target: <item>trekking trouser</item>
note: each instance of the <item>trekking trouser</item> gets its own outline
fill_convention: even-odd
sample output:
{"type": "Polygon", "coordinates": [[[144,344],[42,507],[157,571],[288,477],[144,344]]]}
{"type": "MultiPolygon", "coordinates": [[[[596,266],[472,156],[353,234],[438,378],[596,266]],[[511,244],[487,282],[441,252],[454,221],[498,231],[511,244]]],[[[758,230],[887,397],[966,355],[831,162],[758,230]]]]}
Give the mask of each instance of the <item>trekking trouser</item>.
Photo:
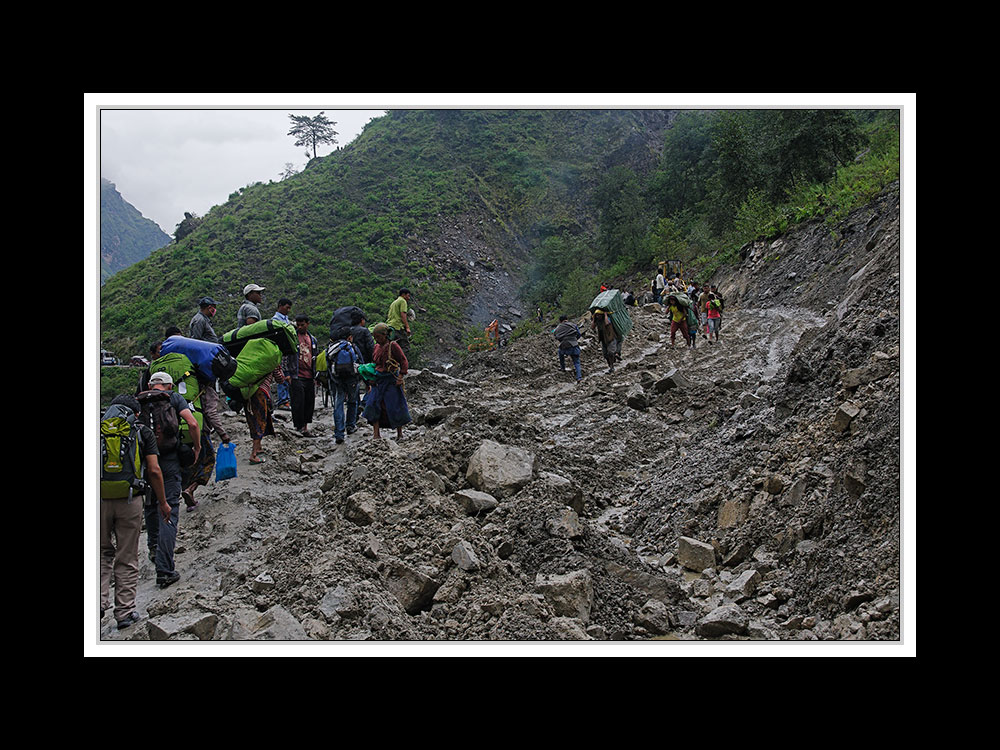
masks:
{"type": "Polygon", "coordinates": [[[221,421],[219,414],[219,396],[214,383],[207,387],[202,392],[202,404],[203,408],[204,432],[215,431],[224,444],[230,442],[229,437],[221,421]]]}
{"type": "Polygon", "coordinates": [[[686,320],[676,321],[671,320],[671,344],[674,344],[676,331],[680,330],[682,332],[685,342],[688,342],[690,337],[686,320]]]}
{"type": "Polygon", "coordinates": [[[335,438],[344,439],[346,429],[354,430],[357,426],[358,412],[358,377],[333,377],[332,382],[336,390],[334,405],[334,416],[335,438]]]}
{"type": "Polygon", "coordinates": [[[120,622],[135,609],[136,592],[139,574],[138,557],[138,548],[143,515],[143,504],[141,495],[137,494],[130,499],[100,500],[100,575],[101,609],[106,610],[111,607],[110,588],[113,577],[114,583],[114,618],[120,622]]]}
{"type": "Polygon", "coordinates": [[[314,381],[310,378],[292,378],[290,388],[291,409],[293,425],[300,430],[306,427],[312,420],[315,404],[315,388],[314,381]]]}
{"type": "Polygon", "coordinates": [[[181,470],[176,454],[161,454],[159,462],[162,470],[166,499],[171,509],[170,525],[163,522],[159,505],[154,493],[150,490],[144,508],[147,536],[147,545],[150,550],[156,549],[155,564],[158,576],[174,571],[174,547],[176,542],[177,528],[181,498],[181,470]]]}
{"type": "Polygon", "coordinates": [[[576,378],[577,380],[581,380],[582,374],[580,359],[581,350],[579,346],[577,346],[567,349],[560,348],[559,353],[560,365],[561,369],[565,370],[565,360],[566,356],[571,357],[574,366],[576,378]]]}

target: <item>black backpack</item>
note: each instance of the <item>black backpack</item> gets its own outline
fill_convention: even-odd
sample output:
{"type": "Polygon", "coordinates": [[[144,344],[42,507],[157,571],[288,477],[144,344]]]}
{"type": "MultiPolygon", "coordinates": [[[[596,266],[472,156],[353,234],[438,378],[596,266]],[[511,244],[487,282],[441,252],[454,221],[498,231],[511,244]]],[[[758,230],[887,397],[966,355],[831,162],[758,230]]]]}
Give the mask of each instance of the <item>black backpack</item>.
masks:
{"type": "Polygon", "coordinates": [[[171,405],[170,391],[154,390],[140,392],[137,397],[142,408],[142,420],[154,431],[160,453],[168,453],[176,451],[180,443],[180,426],[177,410],[171,405]]]}

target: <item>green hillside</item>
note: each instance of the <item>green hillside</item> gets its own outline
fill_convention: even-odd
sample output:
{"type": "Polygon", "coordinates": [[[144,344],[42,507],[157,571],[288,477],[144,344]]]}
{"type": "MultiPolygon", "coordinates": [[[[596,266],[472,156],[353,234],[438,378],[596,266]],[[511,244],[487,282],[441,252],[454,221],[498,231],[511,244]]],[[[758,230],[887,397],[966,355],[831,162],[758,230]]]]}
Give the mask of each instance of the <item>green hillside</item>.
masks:
{"type": "Polygon", "coordinates": [[[210,295],[220,302],[216,328],[221,332],[232,328],[246,282],[267,286],[266,315],[282,295],[294,299],[294,311],[312,315],[314,333],[323,333],[334,308],[356,303],[380,320],[401,285],[411,288],[418,314],[414,343],[417,360],[458,348],[474,307],[481,316],[506,297],[511,305],[579,308],[590,299],[597,279],[649,273],[652,260],[676,254],[704,272],[738,253],[740,243],[787,227],[790,222],[825,216],[863,192],[865,180],[883,185],[898,177],[898,119],[893,112],[777,111],[704,112],[555,110],[397,110],[371,122],[351,145],[311,162],[304,171],[282,181],[244,186],[203,217],[189,217],[179,228],[175,242],[112,277],[101,290],[101,345],[123,354],[140,353],[171,324],[186,328],[200,296],[210,295]],[[491,282],[496,288],[487,303],[475,300],[491,282]]]}

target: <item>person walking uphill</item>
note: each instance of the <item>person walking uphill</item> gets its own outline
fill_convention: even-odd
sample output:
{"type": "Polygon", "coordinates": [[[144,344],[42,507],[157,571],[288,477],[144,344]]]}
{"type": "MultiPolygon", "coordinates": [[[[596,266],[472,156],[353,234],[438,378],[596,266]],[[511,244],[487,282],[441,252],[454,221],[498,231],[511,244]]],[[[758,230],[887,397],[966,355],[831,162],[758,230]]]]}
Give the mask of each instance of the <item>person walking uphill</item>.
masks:
{"type": "Polygon", "coordinates": [[[258,306],[263,302],[263,292],[265,288],[252,283],[244,286],[243,293],[246,300],[239,309],[237,315],[237,328],[260,321],[262,317],[258,306]]]}
{"type": "Polygon", "coordinates": [[[190,453],[181,442],[180,433],[181,420],[187,424],[192,442],[194,460],[184,460],[184,468],[198,462],[201,446],[201,437],[199,427],[184,396],[173,390],[173,378],[166,372],[154,372],[149,379],[149,390],[139,394],[137,398],[141,406],[145,422],[155,433],[159,452],[159,463],[162,470],[165,500],[169,507],[169,513],[163,513],[163,508],[154,503],[152,497],[147,497],[145,512],[148,547],[157,572],[157,585],[164,588],[178,581],[181,575],[175,570],[174,551],[176,542],[182,486],[182,455],[190,453]]]}
{"type": "Polygon", "coordinates": [[[680,330],[684,338],[687,347],[691,347],[692,344],[688,326],[688,309],[680,304],[676,296],[671,294],[667,298],[667,313],[671,321],[670,336],[671,334],[671,346],[675,346],[675,340],[676,332],[680,330]]]}
{"type": "Polygon", "coordinates": [[[579,340],[581,334],[578,326],[568,320],[568,316],[561,315],[559,324],[553,332],[554,336],[559,343],[559,353],[560,369],[565,372],[565,359],[568,355],[572,360],[575,369],[576,383],[580,383],[582,379],[579,340]]]}
{"type": "Polygon", "coordinates": [[[345,434],[353,434],[357,428],[359,389],[358,366],[363,363],[363,357],[353,342],[352,328],[343,327],[338,333],[338,339],[327,349],[327,355],[330,381],[334,389],[334,417],[335,441],[338,445],[344,442],[345,434]]]}
{"type": "Polygon", "coordinates": [[[706,308],[708,320],[708,339],[711,344],[713,333],[717,344],[719,340],[719,325],[721,318],[721,303],[715,293],[710,292],[706,308]]]}
{"type": "Polygon", "coordinates": [[[373,426],[373,439],[380,439],[380,427],[396,427],[397,437],[402,438],[402,428],[412,421],[409,412],[403,388],[404,378],[408,371],[408,363],[405,355],[398,343],[389,340],[390,330],[388,325],[380,322],[372,331],[376,344],[373,360],[376,370],[376,381],[367,398],[363,417],[373,426]]]}
{"type": "Polygon", "coordinates": [[[616,359],[620,359],[619,344],[611,319],[603,310],[598,309],[594,311],[591,323],[591,330],[595,331],[602,346],[602,352],[609,366],[608,373],[613,373],[616,359]]]}
{"type": "Polygon", "coordinates": [[[100,609],[102,618],[112,605],[110,591],[112,578],[114,582],[114,616],[119,630],[127,628],[139,620],[135,607],[139,573],[138,552],[143,516],[143,488],[154,496],[163,518],[170,518],[170,507],[166,502],[162,471],[159,465],[159,451],[155,435],[151,429],[141,422],[141,406],[134,396],[123,394],[116,396],[102,419],[102,471],[100,513],[100,609]],[[104,474],[107,469],[113,469],[115,473],[104,474]]]}
{"type": "Polygon", "coordinates": [[[408,354],[411,331],[408,318],[409,302],[411,298],[411,293],[406,287],[399,290],[397,299],[390,305],[387,317],[386,323],[391,330],[390,339],[398,343],[404,354],[408,354]]]}

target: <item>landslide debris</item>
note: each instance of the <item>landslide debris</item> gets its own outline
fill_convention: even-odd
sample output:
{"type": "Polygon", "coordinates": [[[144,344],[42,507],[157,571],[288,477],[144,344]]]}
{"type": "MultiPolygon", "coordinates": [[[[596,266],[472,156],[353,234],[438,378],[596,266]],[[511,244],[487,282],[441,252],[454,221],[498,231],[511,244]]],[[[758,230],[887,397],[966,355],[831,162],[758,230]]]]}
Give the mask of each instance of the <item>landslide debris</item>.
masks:
{"type": "Polygon", "coordinates": [[[715,279],[727,300],[721,343],[670,346],[668,320],[655,304],[631,309],[635,327],[624,343],[623,361],[610,375],[592,334],[582,338],[584,381],[559,371],[554,338],[547,334],[517,338],[497,351],[472,354],[451,367],[415,370],[405,384],[414,420],[402,439],[373,440],[366,425],[340,446],[333,442],[331,409],[318,406],[311,440],[297,435],[281,411],[264,466],[251,466],[243,416],[224,415],[237,443],[239,477],[199,490],[200,507],[181,516],[177,555],[180,583],[159,591],[150,562],[142,558],[139,600],[142,622],[120,633],[108,616],[100,627],[106,640],[382,641],[900,640],[900,260],[898,195],[890,192],[831,231],[819,222],[802,227],[776,241],[751,244],[740,267],[715,279]]]}

